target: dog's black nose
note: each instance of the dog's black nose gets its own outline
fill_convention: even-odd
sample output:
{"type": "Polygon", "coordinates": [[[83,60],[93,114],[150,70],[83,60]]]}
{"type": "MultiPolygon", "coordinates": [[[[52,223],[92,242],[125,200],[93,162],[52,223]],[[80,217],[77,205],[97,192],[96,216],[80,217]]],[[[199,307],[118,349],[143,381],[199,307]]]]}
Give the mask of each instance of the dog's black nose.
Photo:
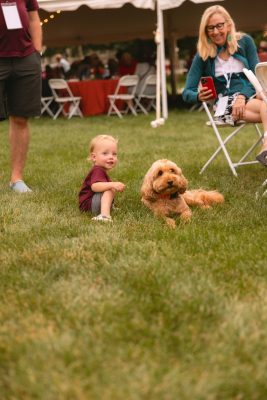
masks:
{"type": "Polygon", "coordinates": [[[173,185],[173,181],[171,180],[169,181],[167,181],[169,187],[172,187],[173,185]]]}

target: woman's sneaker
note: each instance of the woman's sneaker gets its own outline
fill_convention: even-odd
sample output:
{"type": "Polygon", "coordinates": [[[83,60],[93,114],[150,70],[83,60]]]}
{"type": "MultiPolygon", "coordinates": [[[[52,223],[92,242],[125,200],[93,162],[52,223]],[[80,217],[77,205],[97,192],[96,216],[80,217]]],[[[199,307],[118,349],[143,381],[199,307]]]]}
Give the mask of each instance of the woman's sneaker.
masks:
{"type": "Polygon", "coordinates": [[[100,215],[97,216],[92,218],[93,221],[110,222],[113,222],[111,217],[109,216],[105,216],[100,214],[100,215]]]}

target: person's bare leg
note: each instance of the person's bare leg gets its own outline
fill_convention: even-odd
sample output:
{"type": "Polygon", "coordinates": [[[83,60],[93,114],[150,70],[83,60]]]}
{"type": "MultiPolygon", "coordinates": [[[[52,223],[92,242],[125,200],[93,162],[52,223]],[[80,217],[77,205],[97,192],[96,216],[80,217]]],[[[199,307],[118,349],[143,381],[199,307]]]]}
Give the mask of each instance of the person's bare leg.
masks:
{"type": "MultiPolygon", "coordinates": [[[[267,106],[265,102],[261,100],[257,99],[253,99],[248,102],[246,106],[245,119],[248,122],[252,122],[257,123],[261,122],[263,125],[264,133],[266,133],[267,131],[267,106]]],[[[261,152],[265,150],[267,150],[267,137],[264,137],[263,140],[261,152]]]]}
{"type": "Polygon", "coordinates": [[[11,155],[11,183],[13,183],[23,179],[23,171],[25,166],[27,155],[29,143],[30,136],[29,132],[28,119],[21,117],[10,116],[9,121],[9,136],[11,155]]]}
{"type": "Polygon", "coordinates": [[[106,190],[108,191],[104,191],[101,200],[101,215],[104,216],[110,217],[110,212],[112,204],[113,199],[115,194],[113,190],[106,190]]]}

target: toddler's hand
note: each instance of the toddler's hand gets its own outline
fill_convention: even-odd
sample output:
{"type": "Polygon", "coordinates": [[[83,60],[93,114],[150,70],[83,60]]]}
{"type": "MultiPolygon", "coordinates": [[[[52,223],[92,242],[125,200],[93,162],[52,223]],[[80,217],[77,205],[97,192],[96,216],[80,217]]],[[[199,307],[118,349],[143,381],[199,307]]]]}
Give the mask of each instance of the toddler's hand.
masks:
{"type": "Polygon", "coordinates": [[[119,192],[123,192],[125,188],[125,184],[124,184],[121,182],[113,182],[113,186],[115,190],[119,192]]]}

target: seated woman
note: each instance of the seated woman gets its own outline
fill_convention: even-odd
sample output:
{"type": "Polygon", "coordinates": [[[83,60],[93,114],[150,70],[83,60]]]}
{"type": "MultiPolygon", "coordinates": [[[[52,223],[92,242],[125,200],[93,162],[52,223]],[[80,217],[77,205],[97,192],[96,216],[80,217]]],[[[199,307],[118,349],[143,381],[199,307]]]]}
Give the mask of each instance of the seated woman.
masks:
{"type": "Polygon", "coordinates": [[[225,121],[234,125],[237,121],[242,120],[255,123],[262,122],[264,129],[264,139],[261,151],[256,158],[267,167],[267,106],[261,99],[251,98],[256,92],[246,77],[243,72],[243,68],[246,67],[254,72],[255,67],[258,62],[257,50],[252,38],[248,35],[240,32],[236,32],[235,25],[231,17],[224,7],[216,5],[210,7],[205,10],[200,23],[199,36],[197,47],[198,51],[194,58],[187,77],[185,88],[183,92],[183,98],[186,102],[195,103],[198,101],[209,101],[212,97],[212,91],[203,87],[199,84],[201,77],[206,76],[212,76],[218,96],[216,104],[217,110],[220,109],[220,118],[225,121]]]}
{"type": "Polygon", "coordinates": [[[118,74],[120,76],[129,75],[133,75],[135,72],[137,62],[136,61],[132,56],[130,53],[125,51],[125,52],[122,53],[119,59],[118,74]]]}

